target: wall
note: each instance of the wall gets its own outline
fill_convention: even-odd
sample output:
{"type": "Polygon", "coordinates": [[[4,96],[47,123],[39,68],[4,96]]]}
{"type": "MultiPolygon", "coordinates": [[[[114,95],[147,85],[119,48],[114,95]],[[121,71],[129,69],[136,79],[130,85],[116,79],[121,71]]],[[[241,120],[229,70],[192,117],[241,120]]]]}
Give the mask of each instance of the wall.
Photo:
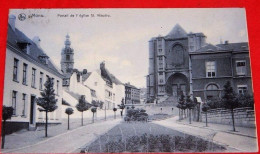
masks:
{"type": "MultiPolygon", "coordinates": [[[[9,121],[16,122],[29,122],[30,120],[30,111],[31,95],[35,95],[37,97],[35,98],[41,97],[39,88],[39,84],[40,72],[44,72],[43,79],[43,84],[45,83],[47,74],[50,78],[54,78],[54,84],[55,94],[56,92],[56,86],[57,82],[55,81],[59,80],[59,94],[55,96],[57,100],[58,98],[57,104],[58,108],[54,112],[50,114],[51,118],[49,122],[52,123],[60,123],[61,117],[61,113],[62,93],[62,79],[39,66],[32,62],[26,59],[12,51],[8,49],[7,48],[6,55],[5,75],[4,86],[4,92],[3,105],[8,106],[12,106],[12,90],[17,91],[17,97],[16,101],[18,114],[17,115],[12,117],[9,121]],[[18,59],[19,60],[18,67],[18,82],[13,81],[13,72],[14,58],[18,59]],[[23,73],[23,63],[25,63],[28,65],[27,70],[27,85],[23,85],[22,81],[23,73]],[[36,69],[36,75],[35,88],[31,88],[32,74],[32,67],[36,69]],[[25,116],[22,116],[21,114],[23,106],[22,99],[22,94],[24,93],[26,94],[25,109],[25,116]]],[[[41,122],[42,120],[41,119],[42,113],[38,111],[39,106],[35,105],[34,110],[35,115],[34,118],[37,122],[41,122]]]]}
{"type": "MultiPolygon", "coordinates": [[[[255,127],[255,115],[254,110],[253,110],[250,108],[238,108],[234,110],[235,126],[250,127],[255,127]]],[[[207,114],[208,123],[212,123],[223,124],[232,125],[232,119],[230,110],[223,109],[219,108],[220,109],[209,110],[207,114]]],[[[205,122],[206,118],[205,113],[201,113],[202,117],[201,118],[202,122],[205,122]]]]}

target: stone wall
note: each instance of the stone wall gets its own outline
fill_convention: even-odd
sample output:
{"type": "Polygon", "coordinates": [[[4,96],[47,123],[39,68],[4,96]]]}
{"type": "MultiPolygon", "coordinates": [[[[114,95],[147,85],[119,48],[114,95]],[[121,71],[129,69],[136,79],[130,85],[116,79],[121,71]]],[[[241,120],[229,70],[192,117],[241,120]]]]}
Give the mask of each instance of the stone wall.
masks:
{"type": "MultiPolygon", "coordinates": [[[[235,126],[250,127],[255,127],[255,114],[253,109],[251,108],[246,107],[244,108],[238,108],[234,109],[234,112],[235,126]]],[[[223,124],[232,125],[232,122],[231,111],[226,109],[220,108],[216,109],[213,109],[208,111],[207,114],[208,123],[212,123],[223,124]]],[[[205,113],[202,113],[201,116],[201,121],[204,122],[205,122],[206,118],[205,113]]]]}

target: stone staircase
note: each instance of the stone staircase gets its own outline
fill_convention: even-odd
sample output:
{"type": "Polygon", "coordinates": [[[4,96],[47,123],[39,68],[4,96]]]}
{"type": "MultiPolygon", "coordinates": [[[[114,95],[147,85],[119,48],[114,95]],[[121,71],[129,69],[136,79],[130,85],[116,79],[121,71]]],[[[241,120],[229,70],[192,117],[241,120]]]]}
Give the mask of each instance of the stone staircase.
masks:
{"type": "Polygon", "coordinates": [[[177,97],[169,96],[167,97],[169,98],[167,98],[163,101],[157,104],[159,106],[176,106],[178,103],[178,101],[177,97]]]}

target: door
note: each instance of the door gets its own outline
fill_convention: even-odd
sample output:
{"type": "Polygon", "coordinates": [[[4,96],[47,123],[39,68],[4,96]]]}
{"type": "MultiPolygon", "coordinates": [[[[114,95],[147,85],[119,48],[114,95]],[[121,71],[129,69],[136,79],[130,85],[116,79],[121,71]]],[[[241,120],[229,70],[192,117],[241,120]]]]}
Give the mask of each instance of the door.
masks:
{"type": "Polygon", "coordinates": [[[34,118],[35,114],[34,116],[35,101],[35,96],[31,96],[30,110],[30,124],[34,124],[35,122],[34,118]]]}
{"type": "Polygon", "coordinates": [[[184,96],[186,96],[186,85],[181,85],[181,91],[182,91],[184,96]]]}
{"type": "Polygon", "coordinates": [[[176,85],[175,83],[172,88],[173,96],[173,97],[177,97],[178,87],[177,83],[176,85]]]}

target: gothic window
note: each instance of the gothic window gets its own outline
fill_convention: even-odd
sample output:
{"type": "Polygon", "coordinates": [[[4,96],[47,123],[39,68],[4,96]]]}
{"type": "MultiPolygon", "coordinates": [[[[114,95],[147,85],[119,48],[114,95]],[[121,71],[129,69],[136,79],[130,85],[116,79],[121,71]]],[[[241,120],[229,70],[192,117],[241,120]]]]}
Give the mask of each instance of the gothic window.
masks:
{"type": "Polygon", "coordinates": [[[179,65],[183,64],[184,60],[184,50],[182,46],[180,45],[175,45],[172,50],[173,54],[172,52],[173,56],[172,54],[173,58],[173,64],[175,65],[179,65]]]}

